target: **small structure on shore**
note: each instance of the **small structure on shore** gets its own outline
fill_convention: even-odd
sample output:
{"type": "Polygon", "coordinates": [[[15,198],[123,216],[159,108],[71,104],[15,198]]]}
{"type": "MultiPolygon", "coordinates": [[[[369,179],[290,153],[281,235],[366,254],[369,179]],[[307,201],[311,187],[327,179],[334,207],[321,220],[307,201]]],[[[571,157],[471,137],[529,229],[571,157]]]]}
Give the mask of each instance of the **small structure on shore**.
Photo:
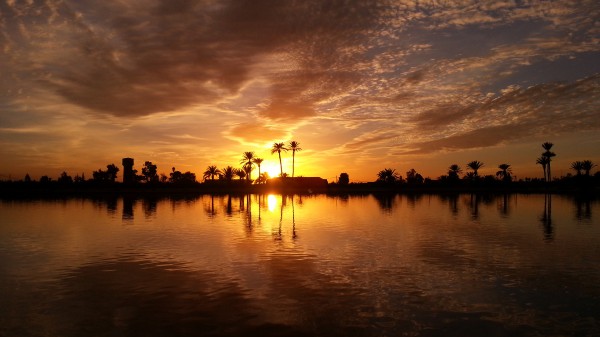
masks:
{"type": "Polygon", "coordinates": [[[123,171],[123,183],[126,184],[131,184],[135,183],[136,179],[135,173],[133,169],[134,163],[134,159],[132,158],[124,158],[122,159],[123,171]]]}
{"type": "Polygon", "coordinates": [[[276,178],[272,178],[267,181],[267,186],[280,190],[285,191],[306,192],[310,193],[315,192],[322,192],[327,190],[328,184],[327,180],[319,177],[285,177],[283,178],[280,177],[276,178]]]}

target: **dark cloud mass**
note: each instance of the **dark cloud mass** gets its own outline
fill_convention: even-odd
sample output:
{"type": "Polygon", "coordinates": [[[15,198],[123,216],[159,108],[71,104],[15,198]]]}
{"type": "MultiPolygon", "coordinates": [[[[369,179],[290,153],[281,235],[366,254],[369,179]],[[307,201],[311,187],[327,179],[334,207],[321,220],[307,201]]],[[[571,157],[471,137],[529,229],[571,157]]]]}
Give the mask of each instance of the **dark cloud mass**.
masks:
{"type": "MultiPolygon", "coordinates": [[[[70,53],[57,58],[52,55],[36,66],[47,75],[39,79],[72,103],[97,111],[119,116],[137,116],[182,108],[194,103],[203,104],[213,103],[224,95],[236,93],[251,75],[252,67],[264,57],[274,53],[281,53],[294,64],[295,69],[287,73],[287,82],[278,81],[278,74],[266,75],[277,84],[273,99],[275,105],[295,106],[299,117],[312,115],[310,105],[301,108],[299,103],[281,103],[303,94],[303,89],[297,90],[297,85],[308,86],[302,81],[307,71],[350,67],[343,62],[354,62],[351,54],[342,59],[334,52],[346,45],[360,45],[363,32],[374,24],[377,10],[366,1],[359,5],[338,1],[319,2],[257,1],[184,1],[135,2],[50,2],[46,5],[53,10],[39,14],[38,8],[15,5],[21,15],[14,14],[8,19],[16,25],[25,25],[25,29],[34,29],[36,20],[63,21],[56,30],[38,38],[64,39],[68,34],[70,53]]],[[[278,113],[267,109],[265,116],[279,118],[278,113]]],[[[312,79],[316,84],[327,80],[326,75],[312,79]]]]}

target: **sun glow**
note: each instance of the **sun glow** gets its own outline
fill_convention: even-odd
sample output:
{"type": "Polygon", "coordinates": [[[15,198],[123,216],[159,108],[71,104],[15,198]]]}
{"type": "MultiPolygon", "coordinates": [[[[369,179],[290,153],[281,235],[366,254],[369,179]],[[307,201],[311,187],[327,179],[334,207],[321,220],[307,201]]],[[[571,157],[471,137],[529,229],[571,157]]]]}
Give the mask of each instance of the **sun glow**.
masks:
{"type": "Polygon", "coordinates": [[[275,195],[269,194],[267,197],[267,205],[268,209],[270,212],[274,212],[276,208],[278,203],[277,198],[275,195]]]}
{"type": "Polygon", "coordinates": [[[280,174],[280,168],[278,162],[263,162],[261,166],[261,172],[267,172],[270,178],[278,177],[280,174]]]}

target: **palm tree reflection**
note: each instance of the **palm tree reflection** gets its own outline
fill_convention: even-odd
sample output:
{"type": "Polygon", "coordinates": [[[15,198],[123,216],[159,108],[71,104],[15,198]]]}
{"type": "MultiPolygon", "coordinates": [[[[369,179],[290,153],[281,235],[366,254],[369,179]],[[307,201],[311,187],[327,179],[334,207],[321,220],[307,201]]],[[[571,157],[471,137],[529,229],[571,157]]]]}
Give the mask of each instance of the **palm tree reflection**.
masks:
{"type": "Polygon", "coordinates": [[[291,196],[292,208],[292,238],[295,239],[297,238],[297,236],[295,228],[295,216],[294,199],[294,195],[291,196]]]}
{"type": "Polygon", "coordinates": [[[499,210],[501,215],[504,217],[508,216],[510,212],[509,203],[510,203],[511,195],[507,194],[503,194],[502,200],[500,204],[499,202],[498,209],[499,210]]]}
{"type": "Polygon", "coordinates": [[[575,215],[576,219],[581,221],[584,220],[591,220],[592,216],[591,205],[591,201],[589,197],[575,197],[573,201],[574,201],[575,205],[575,215]]]}
{"type": "Polygon", "coordinates": [[[285,204],[285,198],[283,194],[281,195],[280,210],[280,215],[278,227],[278,230],[276,234],[274,234],[274,239],[277,241],[282,240],[282,229],[283,215],[283,211],[285,204]]]}
{"type": "Polygon", "coordinates": [[[547,241],[552,241],[554,237],[554,232],[552,220],[552,194],[544,194],[544,209],[542,214],[540,217],[540,222],[542,223],[544,234],[544,239],[547,241]]]}
{"type": "Polygon", "coordinates": [[[475,193],[470,193],[470,198],[468,204],[469,209],[470,207],[471,212],[471,216],[474,220],[479,218],[479,209],[480,197],[479,195],[475,193]]]}
{"type": "Polygon", "coordinates": [[[383,213],[391,213],[394,207],[395,203],[395,199],[396,195],[395,194],[381,193],[374,193],[373,196],[377,202],[380,208],[383,213]]]}

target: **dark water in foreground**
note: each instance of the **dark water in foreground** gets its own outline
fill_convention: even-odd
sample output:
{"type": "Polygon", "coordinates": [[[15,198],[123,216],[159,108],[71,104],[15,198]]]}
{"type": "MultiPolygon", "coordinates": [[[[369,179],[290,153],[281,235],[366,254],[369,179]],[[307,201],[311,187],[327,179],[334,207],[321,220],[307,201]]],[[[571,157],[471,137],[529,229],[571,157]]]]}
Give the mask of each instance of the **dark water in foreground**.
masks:
{"type": "Polygon", "coordinates": [[[600,336],[600,202],[571,197],[535,195],[517,195],[490,197],[458,196],[380,196],[350,197],[253,195],[249,196],[208,196],[187,200],[131,200],[1,201],[0,211],[0,336],[453,336],[600,336]]]}

